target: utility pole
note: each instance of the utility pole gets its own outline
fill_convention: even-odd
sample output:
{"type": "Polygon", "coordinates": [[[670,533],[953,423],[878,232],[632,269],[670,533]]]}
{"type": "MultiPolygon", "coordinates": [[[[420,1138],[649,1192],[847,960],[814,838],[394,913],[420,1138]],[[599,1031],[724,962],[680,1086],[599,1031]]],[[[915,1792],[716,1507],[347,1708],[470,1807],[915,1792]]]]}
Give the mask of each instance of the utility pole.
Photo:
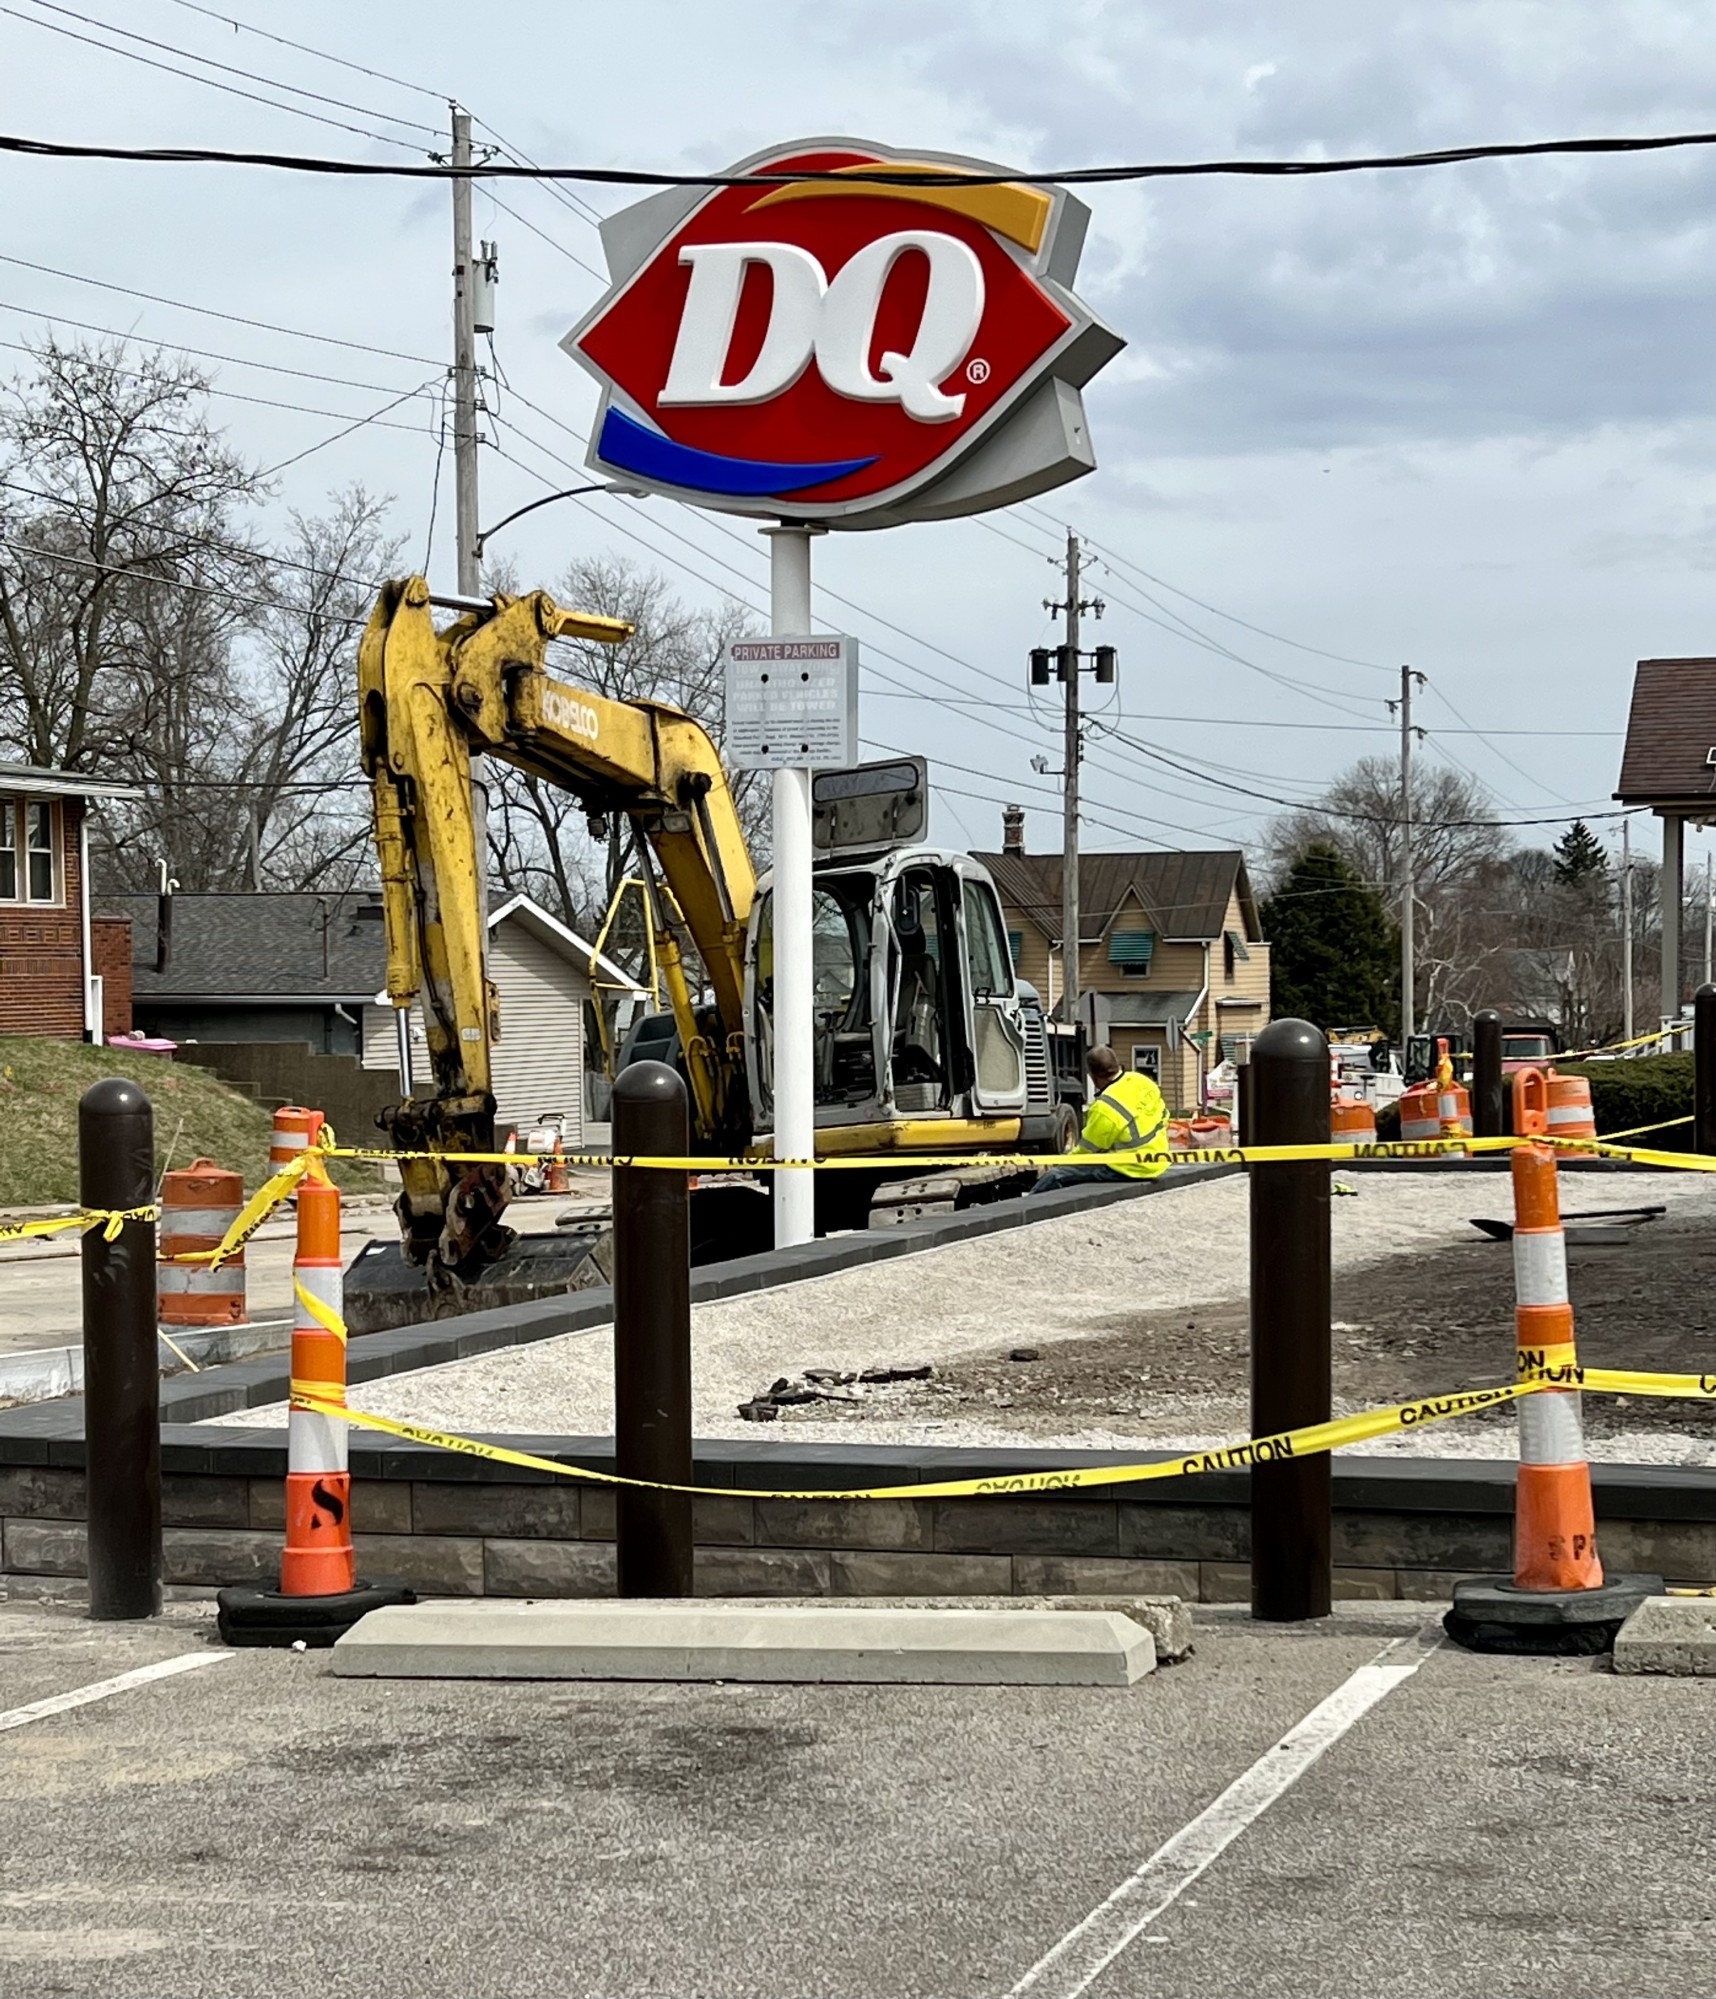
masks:
{"type": "Polygon", "coordinates": [[[1415,1029],[1415,981],[1414,958],[1415,898],[1411,772],[1412,721],[1411,708],[1413,682],[1423,685],[1426,676],[1403,664],[1399,705],[1401,723],[1400,778],[1401,821],[1400,899],[1402,1048],[1415,1029]]]}
{"type": "Polygon", "coordinates": [[[1633,967],[1634,924],[1633,909],[1633,884],[1630,849],[1630,821],[1623,819],[1622,830],[1623,859],[1622,870],[1622,916],[1623,938],[1622,975],[1623,1039],[1630,1042],[1635,1034],[1633,967]]]}
{"type": "MultiPolygon", "coordinates": [[[[456,175],[452,182],[453,216],[454,340],[453,372],[457,570],[457,588],[459,595],[475,597],[480,591],[476,350],[471,181],[466,175],[456,175]]],[[[452,110],[452,166],[468,169],[472,164],[470,115],[455,105],[452,110]]]]}
{"type": "MultiPolygon", "coordinates": [[[[1080,703],[1080,619],[1086,610],[1100,617],[1104,607],[1099,599],[1080,599],[1082,553],[1077,535],[1067,531],[1065,565],[1068,597],[1063,601],[1045,600],[1044,607],[1051,615],[1064,614],[1065,634],[1054,668],[1064,687],[1065,705],[1063,776],[1062,937],[1061,987],[1057,1010],[1062,1021],[1076,1022],[1080,995],[1079,941],[1079,771],[1083,754],[1080,703]]],[[[1114,679],[1114,650],[1106,647],[1097,649],[1097,678],[1106,684],[1114,679]]],[[[1038,649],[1031,654],[1033,683],[1045,684],[1050,653],[1038,649]]]]}
{"type": "Polygon", "coordinates": [[[1076,535],[1068,529],[1066,555],[1067,599],[1065,603],[1064,673],[1065,717],[1063,819],[1062,1017],[1069,1023],[1077,1021],[1080,992],[1079,937],[1079,769],[1081,758],[1079,643],[1080,546],[1076,535]]]}

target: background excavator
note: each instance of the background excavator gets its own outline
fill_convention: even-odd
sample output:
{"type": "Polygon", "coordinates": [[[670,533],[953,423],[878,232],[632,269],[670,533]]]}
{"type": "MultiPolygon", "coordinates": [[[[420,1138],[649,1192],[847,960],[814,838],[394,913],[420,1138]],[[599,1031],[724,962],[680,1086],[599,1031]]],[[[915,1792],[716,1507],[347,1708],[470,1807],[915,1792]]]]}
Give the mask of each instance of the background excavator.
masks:
{"type": "MultiPolygon", "coordinates": [[[[507,1168],[457,1159],[497,1149],[490,1049],[504,1029],[485,964],[484,831],[472,801],[472,757],[497,757],[575,795],[593,820],[623,812],[641,834],[646,892],[691,1107],[693,1150],[721,1160],[767,1156],[772,1116],[773,963],[770,885],[758,879],[716,747],[698,720],[664,703],[613,701],[548,673],[548,647],[562,637],[621,644],[631,629],[624,621],[562,608],[546,595],[500,596],[437,630],[429,585],[419,576],[384,587],[361,640],[358,669],[363,763],[372,788],[393,1007],[421,1006],[431,1070],[382,1121],[398,1150],[447,1156],[402,1161],[402,1249],[435,1286],[459,1285],[509,1253],[507,1168]]],[[[1054,1098],[1040,1005],[1014,978],[1001,906],[987,871],[973,858],[920,844],[928,807],[924,764],[911,758],[815,778],[814,977],[817,1152],[896,1155],[899,1163],[818,1175],[819,1226],[863,1226],[879,1184],[913,1176],[913,1153],[1063,1150],[1077,1133],[1072,1112],[1054,1098]]],[[[761,1237],[727,1252],[766,1247],[767,1202],[756,1204],[761,1237]]]]}

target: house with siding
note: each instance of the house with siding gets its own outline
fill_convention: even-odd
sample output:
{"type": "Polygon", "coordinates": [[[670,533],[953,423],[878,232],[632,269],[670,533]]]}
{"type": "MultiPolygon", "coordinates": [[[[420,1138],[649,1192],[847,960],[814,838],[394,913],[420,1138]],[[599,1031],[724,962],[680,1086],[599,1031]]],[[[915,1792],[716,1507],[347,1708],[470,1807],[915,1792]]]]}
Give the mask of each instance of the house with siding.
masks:
{"type": "MultiPolygon", "coordinates": [[[[180,1043],[188,1060],[206,1047],[210,1065],[271,1095],[332,1110],[336,1066],[308,1059],[344,1056],[344,1071],[398,1072],[397,1022],[385,996],[386,950],[381,897],[374,889],[340,893],[191,893],[109,896],[103,904],[131,923],[136,1020],[142,1030],[180,1043]]],[[[501,1037],[495,1048],[494,1082],[501,1123],[527,1123],[553,1109],[581,1131],[592,1086],[585,1069],[602,1061],[586,1015],[599,986],[606,1000],[642,991],[616,964],[523,895],[496,906],[489,916],[489,975],[499,991],[501,1037]]],[[[396,1099],[375,1075],[342,1095],[352,1103],[345,1122],[366,1131],[377,1103],[396,1099]]],[[[421,1088],[430,1071],[420,1011],[413,1009],[413,1075],[421,1088]]]]}
{"type": "MultiPolygon", "coordinates": [[[[586,1122],[607,1116],[602,1057],[590,1013],[599,1000],[613,1013],[613,1002],[643,1002],[646,990],[576,933],[525,896],[518,894],[490,912],[489,975],[500,993],[500,1035],[492,1050],[492,1079],[499,1126],[522,1128],[550,1115],[565,1118],[569,1145],[583,1141],[586,1122]]],[[[399,1061],[397,1020],[384,991],[375,991],[362,1013],[362,1061],[369,1070],[396,1070],[399,1061]]],[[[420,1006],[411,1011],[411,1071],[419,1080],[429,1075],[428,1051],[420,1006]]]]}
{"type": "MultiPolygon", "coordinates": [[[[1172,1109],[1197,1108],[1206,1071],[1252,1039],[1269,1018],[1269,956],[1243,854],[1236,850],[1081,854],[1079,865],[1079,1010],[1093,1041],[1111,1043],[1125,1064],[1156,1076],[1172,1109]]],[[[1059,1012],[1062,993],[1062,857],[1026,852],[1023,811],[1010,806],[1003,815],[1003,851],[977,855],[994,877],[1006,917],[1016,974],[1036,988],[1050,1013],[1059,1012]]]]}
{"type": "Polygon", "coordinates": [[[0,1032],[97,1041],[130,1030],[129,939],[123,917],[101,917],[91,910],[88,890],[89,822],[104,801],[139,797],[136,787],[73,773],[11,763],[0,765],[0,1032]]]}

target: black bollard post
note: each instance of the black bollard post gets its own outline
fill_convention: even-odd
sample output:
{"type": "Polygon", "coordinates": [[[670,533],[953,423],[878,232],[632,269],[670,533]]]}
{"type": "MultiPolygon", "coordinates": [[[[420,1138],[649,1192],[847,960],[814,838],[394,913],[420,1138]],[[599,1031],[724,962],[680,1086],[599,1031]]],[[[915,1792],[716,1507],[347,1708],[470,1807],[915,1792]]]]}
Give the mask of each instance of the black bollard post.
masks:
{"type": "MultiPolygon", "coordinates": [[[[162,1535],[156,1289],[156,1229],[153,1221],[128,1220],[110,1243],[99,1226],[88,1231],[81,1242],[88,1548],[90,1615],[105,1621],[158,1615],[162,1601],[162,1535]]],[[[80,1201],[87,1209],[126,1210],[152,1204],[154,1150],[151,1103],[139,1085],[109,1077],[90,1087],[79,1104],[80,1201]]]]}
{"type": "MultiPolygon", "coordinates": [[[[692,1481],[689,1202],[686,1172],[616,1165],[613,1173],[616,1456],[620,1476],[687,1486],[692,1481]]],[[[618,1593],[630,1597],[689,1597],[693,1586],[692,1500],[689,1494],[621,1487],[616,1492],[618,1593]]],[[[684,1156],[689,1142],[686,1088],[675,1070],[660,1062],[638,1061],[621,1071],[613,1092],[614,1157],[684,1156]]]]}
{"type": "Polygon", "coordinates": [[[1501,1137],[1507,1134],[1507,1118],[1502,1061],[1502,1022],[1499,1012],[1487,1009],[1477,1013],[1473,1019],[1473,1039],[1474,1057],[1471,1103],[1474,1137],[1501,1137]]]}
{"type": "Polygon", "coordinates": [[[1716,984],[1706,983],[1697,990],[1693,1001],[1695,1070],[1694,1093],[1694,1150],[1701,1154],[1716,1154],[1716,984]]]}
{"type": "MultiPolygon", "coordinates": [[[[1330,1163],[1315,1161],[1253,1164],[1250,1169],[1250,1291],[1252,1435],[1261,1436],[1325,1421],[1331,1414],[1330,1247],[1330,1163]]],[[[1289,1621],[1327,1615],[1331,1604],[1331,1463],[1327,1453],[1254,1465],[1251,1474],[1251,1613],[1258,1619],[1289,1621]]],[[[1262,1031],[1251,1050],[1253,1129],[1248,1142],[1261,1146],[1330,1142],[1329,1050],[1322,1032],[1303,1020],[1282,1018],[1262,1031]]]]}

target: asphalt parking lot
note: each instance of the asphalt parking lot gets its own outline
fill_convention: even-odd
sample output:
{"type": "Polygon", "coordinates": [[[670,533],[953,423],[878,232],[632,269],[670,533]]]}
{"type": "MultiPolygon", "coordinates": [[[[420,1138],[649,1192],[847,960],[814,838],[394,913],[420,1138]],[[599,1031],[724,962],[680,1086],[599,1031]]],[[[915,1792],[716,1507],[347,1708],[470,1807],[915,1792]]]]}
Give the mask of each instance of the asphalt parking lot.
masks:
{"type": "Polygon", "coordinates": [[[1599,1663],[1474,1658],[1423,1638],[1424,1606],[1357,1605],[1303,1630],[1256,1628],[1236,1612],[1200,1611],[1197,1656],[1124,1690],[669,1687],[335,1681],[320,1655],[241,1652],[48,1713],[18,1711],[129,1673],[214,1652],[210,1606],[181,1603],[150,1624],[92,1626],[75,1607],[12,1600],[0,1615],[0,1995],[690,1994],[916,1999],[916,1995],[1513,1994],[1708,1993],[1716,1919],[1716,1819],[1708,1808],[1716,1707],[1698,1682],[1617,1680],[1599,1663]],[[1326,1718],[1321,1758],[1276,1749],[1315,1709],[1326,1718]]]}

